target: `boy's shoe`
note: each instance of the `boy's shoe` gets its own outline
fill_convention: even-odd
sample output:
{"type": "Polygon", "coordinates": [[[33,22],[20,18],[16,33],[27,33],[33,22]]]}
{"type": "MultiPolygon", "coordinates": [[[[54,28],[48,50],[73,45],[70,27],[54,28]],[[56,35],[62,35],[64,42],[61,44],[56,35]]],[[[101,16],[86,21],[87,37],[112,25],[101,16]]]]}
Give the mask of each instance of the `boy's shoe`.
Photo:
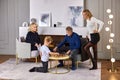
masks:
{"type": "Polygon", "coordinates": [[[65,65],[61,64],[58,64],[57,67],[63,67],[65,65]]]}
{"type": "Polygon", "coordinates": [[[48,71],[44,71],[43,73],[48,73],[48,71]]]}
{"type": "Polygon", "coordinates": [[[77,69],[74,65],[73,67],[72,65],[71,70],[76,70],[77,69]]]}
{"type": "Polygon", "coordinates": [[[33,68],[28,71],[30,72],[35,72],[35,67],[33,67],[33,68]]]}

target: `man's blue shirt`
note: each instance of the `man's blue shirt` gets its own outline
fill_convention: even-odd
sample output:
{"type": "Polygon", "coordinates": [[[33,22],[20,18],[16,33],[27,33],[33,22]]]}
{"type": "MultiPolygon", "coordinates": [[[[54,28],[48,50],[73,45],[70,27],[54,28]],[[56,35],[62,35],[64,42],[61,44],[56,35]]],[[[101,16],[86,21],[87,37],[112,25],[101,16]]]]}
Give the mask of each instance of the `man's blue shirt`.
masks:
{"type": "Polygon", "coordinates": [[[65,35],[65,36],[62,42],[57,46],[58,48],[62,47],[65,43],[69,43],[70,50],[77,49],[79,49],[81,45],[81,43],[79,35],[77,33],[73,32],[71,36],[65,35]]]}

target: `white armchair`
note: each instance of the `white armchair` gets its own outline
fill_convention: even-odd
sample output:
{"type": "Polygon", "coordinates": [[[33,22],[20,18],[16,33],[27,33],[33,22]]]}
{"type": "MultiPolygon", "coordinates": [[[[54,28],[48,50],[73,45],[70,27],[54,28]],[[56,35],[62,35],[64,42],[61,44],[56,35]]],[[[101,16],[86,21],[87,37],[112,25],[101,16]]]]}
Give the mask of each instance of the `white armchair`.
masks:
{"type": "MultiPolygon", "coordinates": [[[[32,57],[31,56],[31,44],[29,43],[18,41],[18,39],[16,39],[16,63],[18,63],[19,59],[28,58],[34,58],[32,57]]],[[[37,58],[38,56],[33,57],[36,59],[35,61],[37,64],[37,58]]]]}

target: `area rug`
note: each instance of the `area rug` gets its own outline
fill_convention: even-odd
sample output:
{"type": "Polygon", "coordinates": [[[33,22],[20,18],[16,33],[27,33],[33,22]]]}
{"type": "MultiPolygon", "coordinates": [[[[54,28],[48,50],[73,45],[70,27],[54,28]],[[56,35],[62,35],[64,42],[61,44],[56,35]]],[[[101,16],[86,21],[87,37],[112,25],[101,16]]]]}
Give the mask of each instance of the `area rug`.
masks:
{"type": "Polygon", "coordinates": [[[78,69],[74,71],[70,70],[71,71],[65,74],[59,74],[45,73],[31,72],[33,73],[29,72],[29,68],[30,69],[33,67],[41,66],[43,64],[39,63],[38,64],[31,62],[20,62],[20,63],[16,65],[15,63],[15,59],[9,59],[9,60],[1,64],[0,65],[0,78],[15,80],[101,80],[101,64],[102,63],[98,62],[98,69],[96,70],[89,70],[88,68],[92,67],[86,63],[88,62],[84,62],[80,64],[78,69]]]}

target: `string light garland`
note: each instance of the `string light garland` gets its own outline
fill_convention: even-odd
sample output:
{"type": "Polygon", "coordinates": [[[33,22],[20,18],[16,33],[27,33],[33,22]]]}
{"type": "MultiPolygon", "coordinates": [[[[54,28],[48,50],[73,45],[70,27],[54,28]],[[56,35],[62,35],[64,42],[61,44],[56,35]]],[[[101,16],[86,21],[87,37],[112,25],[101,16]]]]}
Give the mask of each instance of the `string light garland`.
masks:
{"type": "Polygon", "coordinates": [[[112,13],[111,15],[111,9],[107,9],[106,11],[108,15],[108,26],[106,27],[105,28],[106,31],[109,32],[109,42],[108,40],[109,44],[105,47],[109,50],[110,50],[110,52],[111,60],[110,58],[111,64],[111,68],[108,69],[110,73],[111,72],[117,72],[117,70],[114,66],[115,61],[116,61],[113,55],[113,45],[114,39],[112,39],[116,36],[115,35],[112,31],[111,29],[112,27],[113,22],[112,21],[114,17],[112,13]]]}

